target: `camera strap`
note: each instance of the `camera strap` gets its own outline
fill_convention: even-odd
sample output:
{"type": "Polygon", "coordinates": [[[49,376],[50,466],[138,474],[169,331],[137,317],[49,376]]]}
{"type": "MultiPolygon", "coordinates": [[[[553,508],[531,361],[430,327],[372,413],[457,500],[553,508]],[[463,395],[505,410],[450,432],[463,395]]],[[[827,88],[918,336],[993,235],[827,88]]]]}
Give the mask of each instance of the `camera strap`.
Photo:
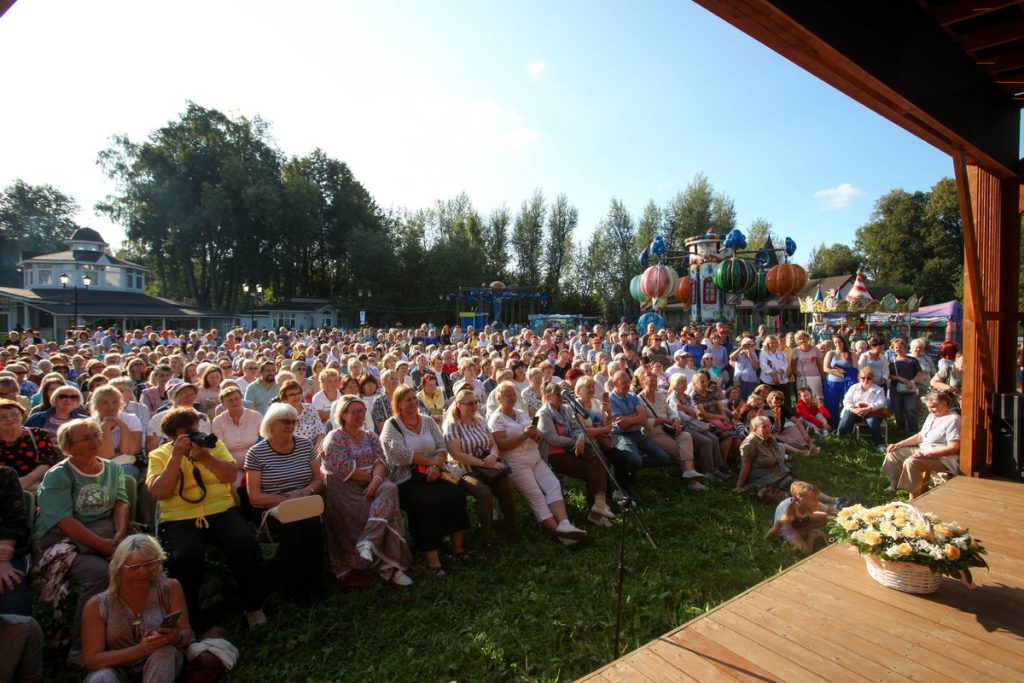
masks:
{"type": "Polygon", "coordinates": [[[199,498],[191,499],[185,496],[183,492],[184,486],[184,476],[180,467],[178,475],[178,494],[181,499],[189,503],[198,503],[204,500],[207,494],[207,490],[199,469],[192,458],[187,458],[192,467],[192,471],[195,482],[201,491],[199,498]]]}

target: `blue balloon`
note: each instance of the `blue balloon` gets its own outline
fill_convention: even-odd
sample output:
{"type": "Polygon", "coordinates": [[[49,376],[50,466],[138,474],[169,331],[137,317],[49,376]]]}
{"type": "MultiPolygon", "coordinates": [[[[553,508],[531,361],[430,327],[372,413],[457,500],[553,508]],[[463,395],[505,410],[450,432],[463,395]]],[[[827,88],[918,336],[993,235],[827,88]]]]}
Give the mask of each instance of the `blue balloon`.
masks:
{"type": "Polygon", "coordinates": [[[661,329],[665,329],[665,320],[661,315],[649,311],[640,316],[637,322],[637,326],[638,330],[642,330],[646,329],[647,325],[652,322],[656,324],[656,328],[661,329]]]}
{"type": "Polygon", "coordinates": [[[654,255],[661,256],[665,254],[666,248],[664,239],[660,236],[656,236],[653,240],[651,244],[650,250],[654,255]]]}
{"type": "Polygon", "coordinates": [[[648,266],[649,258],[649,253],[646,248],[640,255],[639,260],[641,268],[645,268],[648,266]]]}
{"type": "Polygon", "coordinates": [[[745,248],[747,243],[745,235],[739,229],[732,229],[726,236],[724,243],[724,247],[736,250],[745,248]]]}
{"type": "Polygon", "coordinates": [[[796,250],[797,246],[794,240],[786,236],[785,241],[785,250],[788,256],[792,256],[796,250]]]}

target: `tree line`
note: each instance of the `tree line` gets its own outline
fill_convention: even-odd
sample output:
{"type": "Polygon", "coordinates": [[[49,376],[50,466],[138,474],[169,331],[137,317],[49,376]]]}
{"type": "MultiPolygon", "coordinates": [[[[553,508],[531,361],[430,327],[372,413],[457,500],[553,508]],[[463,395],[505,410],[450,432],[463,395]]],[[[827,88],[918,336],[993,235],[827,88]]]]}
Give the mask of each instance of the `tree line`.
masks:
{"type": "MultiPolygon", "coordinates": [[[[550,311],[580,312],[612,319],[637,311],[627,289],[631,277],[640,271],[638,256],[656,234],[665,235],[671,248],[681,248],[684,238],[712,230],[723,233],[736,227],[735,203],[700,173],[663,206],[650,199],[636,216],[616,197],[586,240],[578,240],[579,212],[564,193],[548,196],[538,189],[515,209],[504,206],[482,214],[465,192],[420,209],[384,209],[344,163],[317,149],[304,156],[287,156],[275,145],[268,123],[258,117],[232,116],[190,102],[179,116],[140,141],[116,135],[96,160],[116,188],[96,209],[124,227],[127,241],[115,255],[151,268],[150,292],[219,310],[237,310],[249,304],[241,285],[261,283],[269,301],[289,297],[328,298],[343,305],[355,303],[358,290],[373,291],[372,307],[409,322],[434,317],[451,305],[439,302],[437,295],[499,279],[509,285],[541,286],[548,294],[550,311]]],[[[947,178],[926,193],[894,190],[877,200],[870,222],[858,229],[854,244],[821,245],[810,254],[809,274],[813,277],[850,273],[861,267],[873,283],[892,285],[900,294],[919,293],[932,303],[957,296],[962,269],[962,243],[955,187],[947,178]]],[[[74,228],[75,200],[52,187],[15,182],[0,194],[0,233],[5,239],[1,258],[12,266],[20,250],[57,251],[74,228]]],[[[780,245],[770,222],[758,217],[747,229],[749,248],[756,249],[769,238],[780,245]]]]}

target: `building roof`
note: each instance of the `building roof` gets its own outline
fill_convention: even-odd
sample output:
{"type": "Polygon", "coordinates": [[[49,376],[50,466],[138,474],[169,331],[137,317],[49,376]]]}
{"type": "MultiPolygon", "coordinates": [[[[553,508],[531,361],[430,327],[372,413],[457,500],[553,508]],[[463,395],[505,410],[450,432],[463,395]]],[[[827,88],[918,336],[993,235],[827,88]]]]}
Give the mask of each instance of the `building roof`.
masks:
{"type": "Polygon", "coordinates": [[[22,259],[18,265],[28,264],[87,263],[128,267],[148,272],[149,269],[141,265],[123,260],[101,251],[80,250],[64,251],[45,254],[33,254],[29,252],[22,252],[22,259]]]}
{"type": "Polygon", "coordinates": [[[94,229],[86,227],[81,227],[74,232],[68,241],[71,242],[92,242],[106,245],[107,244],[100,234],[94,229]]]}
{"type": "Polygon", "coordinates": [[[297,298],[279,302],[269,305],[255,307],[250,311],[255,313],[286,312],[309,312],[332,308],[335,307],[326,299],[311,299],[297,298]]]}
{"type": "MultiPolygon", "coordinates": [[[[78,289],[78,316],[110,318],[177,318],[194,317],[235,318],[233,314],[186,304],[138,292],[113,291],[100,289],[78,289]]],[[[0,287],[0,297],[26,304],[54,315],[65,316],[74,315],[74,289],[42,288],[32,290],[19,288],[0,287]]]]}

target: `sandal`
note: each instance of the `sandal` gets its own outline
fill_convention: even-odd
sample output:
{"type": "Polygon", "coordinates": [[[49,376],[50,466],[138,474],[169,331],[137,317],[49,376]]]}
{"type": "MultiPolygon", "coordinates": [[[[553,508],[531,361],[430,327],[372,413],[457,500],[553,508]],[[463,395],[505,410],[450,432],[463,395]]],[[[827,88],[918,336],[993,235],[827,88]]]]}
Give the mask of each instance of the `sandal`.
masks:
{"type": "Polygon", "coordinates": [[[428,568],[434,572],[435,577],[439,580],[446,580],[449,576],[442,565],[434,566],[428,565],[428,568]]]}
{"type": "Polygon", "coordinates": [[[475,565],[477,561],[475,557],[471,555],[468,551],[464,550],[457,553],[453,553],[454,557],[459,560],[462,564],[466,566],[470,566],[475,565]]]}

